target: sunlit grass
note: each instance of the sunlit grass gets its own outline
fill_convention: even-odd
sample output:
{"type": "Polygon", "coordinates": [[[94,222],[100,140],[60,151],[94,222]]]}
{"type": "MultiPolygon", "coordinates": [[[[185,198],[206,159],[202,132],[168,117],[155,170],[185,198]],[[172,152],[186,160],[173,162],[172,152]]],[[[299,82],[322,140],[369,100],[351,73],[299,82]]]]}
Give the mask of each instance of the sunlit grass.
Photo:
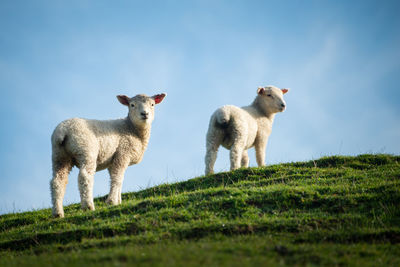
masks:
{"type": "Polygon", "coordinates": [[[91,266],[109,262],[120,264],[151,265],[195,265],[216,264],[228,266],[237,266],[263,264],[312,265],[400,265],[400,157],[388,155],[361,155],[356,157],[333,156],[307,162],[281,164],[260,168],[251,168],[196,178],[183,182],[158,186],[137,192],[124,194],[122,205],[111,207],[104,204],[104,197],[95,200],[96,210],[92,212],[82,211],[76,203],[65,208],[65,219],[52,219],[50,209],[0,216],[0,264],[7,266],[28,265],[91,266]]]}

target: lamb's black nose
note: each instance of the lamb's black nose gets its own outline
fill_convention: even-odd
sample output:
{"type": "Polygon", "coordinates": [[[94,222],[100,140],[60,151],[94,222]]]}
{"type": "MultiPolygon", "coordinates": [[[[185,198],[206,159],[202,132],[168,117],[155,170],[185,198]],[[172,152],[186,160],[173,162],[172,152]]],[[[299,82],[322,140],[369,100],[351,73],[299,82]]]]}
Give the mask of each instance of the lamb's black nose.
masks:
{"type": "Polygon", "coordinates": [[[141,112],[142,117],[143,116],[146,116],[150,113],[146,112],[141,112]]]}
{"type": "Polygon", "coordinates": [[[283,108],[286,106],[283,102],[281,105],[282,109],[283,108]]]}

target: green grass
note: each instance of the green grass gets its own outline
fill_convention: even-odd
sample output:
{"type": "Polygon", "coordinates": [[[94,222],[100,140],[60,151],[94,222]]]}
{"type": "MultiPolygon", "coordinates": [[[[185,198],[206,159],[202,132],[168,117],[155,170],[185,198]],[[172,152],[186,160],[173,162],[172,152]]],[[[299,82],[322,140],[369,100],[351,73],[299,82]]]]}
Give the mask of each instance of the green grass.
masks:
{"type": "Polygon", "coordinates": [[[259,168],[251,168],[196,178],[180,183],[161,185],[138,192],[124,194],[122,205],[111,207],[104,204],[104,197],[95,200],[96,210],[92,212],[82,211],[77,204],[65,207],[65,219],[52,219],[50,209],[0,216],[0,266],[93,266],[104,265],[129,266],[167,266],[214,265],[223,266],[298,265],[400,266],[400,156],[382,155],[361,155],[356,157],[332,156],[313,161],[283,164],[259,168]]]}

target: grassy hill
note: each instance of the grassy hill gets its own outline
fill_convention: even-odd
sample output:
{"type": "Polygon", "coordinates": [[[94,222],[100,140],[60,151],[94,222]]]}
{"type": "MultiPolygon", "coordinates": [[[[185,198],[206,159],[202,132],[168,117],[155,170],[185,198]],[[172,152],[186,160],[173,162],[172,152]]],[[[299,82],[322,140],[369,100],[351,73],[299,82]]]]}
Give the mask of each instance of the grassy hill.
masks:
{"type": "Polygon", "coordinates": [[[122,266],[129,265],[173,266],[209,265],[216,266],[307,265],[400,266],[400,156],[380,155],[361,155],[356,157],[332,156],[313,161],[275,165],[261,168],[251,168],[201,177],[178,183],[158,186],[138,192],[123,194],[123,205],[111,207],[104,204],[104,198],[95,199],[96,212],[82,212],[77,204],[66,207],[64,219],[52,219],[50,209],[0,216],[0,266],[87,266],[110,265],[122,266]]]}

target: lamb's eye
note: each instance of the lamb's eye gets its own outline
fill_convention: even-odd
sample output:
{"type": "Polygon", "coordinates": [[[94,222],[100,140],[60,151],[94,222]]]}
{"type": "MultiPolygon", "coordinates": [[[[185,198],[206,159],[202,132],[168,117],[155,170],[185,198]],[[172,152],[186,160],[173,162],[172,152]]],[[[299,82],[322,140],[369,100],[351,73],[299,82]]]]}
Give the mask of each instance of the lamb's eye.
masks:
{"type": "Polygon", "coordinates": [[[268,97],[272,97],[272,95],[271,94],[267,94],[268,97]]]}
{"type": "Polygon", "coordinates": [[[134,107],[134,104],[130,104],[131,107],[134,107]]]}
{"type": "Polygon", "coordinates": [[[154,103],[151,105],[154,106],[154,103]]]}

